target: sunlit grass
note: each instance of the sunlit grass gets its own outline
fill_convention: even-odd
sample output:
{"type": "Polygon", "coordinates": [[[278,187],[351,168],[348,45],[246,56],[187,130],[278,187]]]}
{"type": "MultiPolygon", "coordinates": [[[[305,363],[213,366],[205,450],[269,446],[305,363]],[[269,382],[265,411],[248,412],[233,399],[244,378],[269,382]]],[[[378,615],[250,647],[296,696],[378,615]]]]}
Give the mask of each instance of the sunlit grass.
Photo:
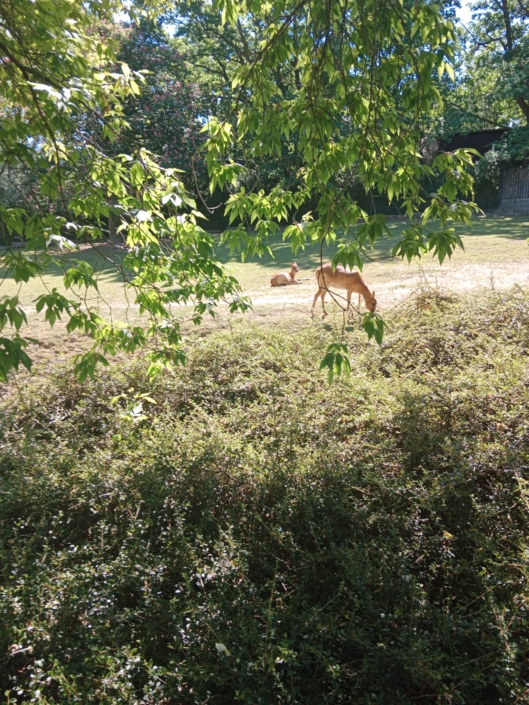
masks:
{"type": "MultiPolygon", "coordinates": [[[[441,266],[430,256],[413,263],[391,258],[391,250],[399,234],[405,226],[401,221],[389,220],[389,229],[395,237],[382,239],[369,254],[364,267],[364,277],[371,287],[381,292],[380,305],[385,310],[416,284],[420,273],[448,288],[454,283],[459,288],[470,288],[487,285],[492,278],[496,286],[501,286],[506,275],[504,269],[529,271],[529,249],[526,240],[529,236],[529,218],[482,218],[473,221],[472,227],[461,226],[457,228],[465,247],[464,251],[459,250],[441,266]]],[[[306,310],[314,288],[314,271],[319,266],[321,257],[326,261],[334,254],[335,248],[325,246],[323,250],[311,243],[293,256],[289,242],[283,242],[281,232],[270,238],[270,244],[274,257],[250,258],[242,264],[237,254],[230,254],[226,247],[218,246],[216,253],[218,258],[239,281],[244,291],[255,297],[255,314],[274,317],[283,315],[280,308],[286,306],[306,310]],[[274,272],[288,269],[289,262],[295,259],[299,263],[302,286],[276,289],[270,289],[270,277],[274,272]]],[[[85,260],[94,267],[99,288],[98,293],[90,292],[88,299],[92,304],[100,298],[102,316],[137,322],[139,315],[137,307],[132,306],[133,291],[127,290],[109,259],[120,262],[125,254],[123,250],[104,244],[95,250],[85,245],[80,252],[62,255],[63,268],[68,268],[75,259],[85,260]]],[[[46,276],[19,286],[0,268],[0,277],[5,277],[0,287],[0,295],[19,294],[35,335],[48,340],[55,340],[63,335],[60,323],[52,332],[35,311],[35,299],[53,287],[63,291],[61,267],[53,267],[46,276]]],[[[184,320],[190,311],[182,306],[181,316],[184,320]]]]}

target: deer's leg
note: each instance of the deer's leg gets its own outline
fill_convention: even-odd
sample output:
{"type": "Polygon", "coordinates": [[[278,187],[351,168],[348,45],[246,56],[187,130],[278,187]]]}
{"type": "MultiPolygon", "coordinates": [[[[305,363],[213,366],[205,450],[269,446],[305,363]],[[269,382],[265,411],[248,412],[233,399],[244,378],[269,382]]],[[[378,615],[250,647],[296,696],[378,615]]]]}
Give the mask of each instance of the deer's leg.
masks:
{"type": "Polygon", "coordinates": [[[319,298],[321,293],[321,289],[318,289],[317,293],[315,294],[312,306],[311,313],[312,317],[314,314],[314,308],[318,299],[319,298]]]}
{"type": "Polygon", "coordinates": [[[322,304],[323,316],[327,316],[327,312],[325,308],[324,303],[325,296],[327,292],[327,289],[321,289],[321,300],[322,304]]]}

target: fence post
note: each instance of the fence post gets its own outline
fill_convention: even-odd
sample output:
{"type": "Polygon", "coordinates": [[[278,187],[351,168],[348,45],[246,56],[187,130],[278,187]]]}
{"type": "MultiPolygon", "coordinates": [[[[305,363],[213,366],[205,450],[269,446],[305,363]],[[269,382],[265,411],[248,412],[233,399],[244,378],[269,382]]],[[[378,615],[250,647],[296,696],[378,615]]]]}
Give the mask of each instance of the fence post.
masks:
{"type": "Polygon", "coordinates": [[[501,167],[500,177],[500,181],[498,197],[498,202],[497,207],[499,211],[500,214],[502,214],[502,203],[503,191],[504,181],[505,167],[501,167]]]}

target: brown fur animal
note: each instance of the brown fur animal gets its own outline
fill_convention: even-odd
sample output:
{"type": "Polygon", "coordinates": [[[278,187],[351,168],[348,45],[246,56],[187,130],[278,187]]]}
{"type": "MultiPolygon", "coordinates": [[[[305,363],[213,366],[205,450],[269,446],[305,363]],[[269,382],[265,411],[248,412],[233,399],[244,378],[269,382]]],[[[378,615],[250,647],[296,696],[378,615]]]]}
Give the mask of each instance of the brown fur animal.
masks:
{"type": "Polygon", "coordinates": [[[270,283],[271,287],[280,286],[285,286],[295,284],[299,284],[299,282],[295,280],[295,275],[299,272],[299,268],[296,262],[290,264],[291,268],[290,272],[283,272],[276,274],[271,278],[270,283]]]}
{"type": "Polygon", "coordinates": [[[351,296],[353,292],[360,294],[364,299],[366,306],[369,311],[374,312],[376,308],[377,302],[375,296],[375,291],[371,292],[358,272],[346,270],[343,266],[338,265],[333,273],[331,262],[327,263],[317,269],[315,273],[318,285],[318,291],[314,298],[312,308],[312,314],[314,313],[314,309],[317,299],[321,297],[323,316],[327,315],[324,304],[324,299],[327,292],[331,288],[346,290],[347,310],[350,306],[351,296]]]}

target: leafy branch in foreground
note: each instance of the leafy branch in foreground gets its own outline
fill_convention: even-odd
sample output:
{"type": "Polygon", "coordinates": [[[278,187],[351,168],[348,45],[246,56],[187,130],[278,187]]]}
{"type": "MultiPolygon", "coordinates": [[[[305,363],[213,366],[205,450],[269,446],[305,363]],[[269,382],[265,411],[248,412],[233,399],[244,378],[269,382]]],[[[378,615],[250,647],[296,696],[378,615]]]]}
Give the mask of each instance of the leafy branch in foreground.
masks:
{"type": "MultiPolygon", "coordinates": [[[[442,261],[463,244],[451,224],[470,221],[478,206],[464,199],[472,196],[473,180],[467,169],[473,164],[470,149],[438,156],[428,165],[419,152],[426,125],[426,117],[442,103],[436,82],[445,72],[453,77],[452,63],[456,36],[453,24],[440,13],[438,8],[424,1],[411,4],[382,0],[332,0],[324,4],[303,0],[282,0],[272,5],[258,0],[218,0],[225,22],[236,28],[239,16],[261,27],[262,42],[249,53],[247,61],[232,70],[234,97],[233,122],[210,119],[207,162],[212,185],[232,190],[226,209],[233,221],[237,217],[242,225],[223,236],[231,246],[252,253],[266,248],[266,237],[281,221],[300,213],[285,233],[296,251],[310,241],[322,246],[339,243],[333,264],[362,268],[364,254],[387,230],[383,214],[368,214],[353,197],[352,184],[360,177],[366,191],[385,194],[390,202],[395,201],[411,224],[393,250],[393,255],[410,259],[431,251],[442,261]],[[233,156],[244,149],[247,164],[280,153],[287,142],[293,149],[291,187],[250,193],[239,186],[246,166],[233,156]],[[294,67],[297,79],[281,86],[273,77],[287,73],[294,67]],[[441,177],[442,184],[429,191],[428,184],[441,177]],[[245,226],[253,226],[255,235],[248,240],[245,226]],[[419,211],[423,213],[418,223],[414,217],[419,211]]],[[[384,324],[365,321],[366,331],[380,342],[384,324]]],[[[330,348],[326,360],[337,360],[330,348]]],[[[329,370],[339,370],[330,361],[329,370]]]]}
{"type": "MultiPolygon", "coordinates": [[[[262,40],[248,44],[245,61],[228,64],[234,100],[233,122],[209,119],[206,159],[212,188],[230,188],[227,215],[242,224],[221,239],[243,255],[267,252],[266,235],[295,215],[285,234],[296,250],[309,242],[331,245],[344,235],[333,263],[362,267],[363,255],[385,232],[384,216],[366,213],[353,198],[350,186],[359,176],[367,191],[377,191],[396,201],[413,224],[415,212],[423,211],[421,223],[411,225],[393,252],[409,259],[431,250],[442,262],[461,242],[451,225],[468,221],[477,206],[460,198],[472,195],[472,179],[467,170],[473,156],[467,151],[440,155],[428,166],[418,153],[426,115],[440,104],[436,76],[450,75],[455,33],[451,22],[425,1],[410,6],[386,0],[334,0],[323,5],[306,0],[277,2],[220,0],[216,7],[235,32],[240,17],[261,28],[262,40]],[[288,142],[292,178],[268,192],[246,190],[241,186],[248,164],[282,153],[288,142]],[[442,175],[444,183],[430,194],[424,184],[442,175]],[[291,72],[295,80],[277,80],[291,72]]],[[[64,267],[64,292],[50,290],[37,303],[50,325],[66,316],[68,331],[80,330],[95,340],[92,350],[77,360],[77,372],[83,379],[117,350],[132,351],[149,342],[152,374],[165,364],[182,361],[180,325],[174,311],[177,304],[192,303],[195,323],[224,299],[233,311],[248,308],[237,284],[214,259],[213,239],[197,225],[198,212],[174,170],[162,169],[150,154],[133,143],[121,104],[139,94],[143,76],[122,64],[118,70],[112,51],[94,30],[95,23],[122,9],[119,0],[56,2],[52,13],[46,0],[16,0],[0,8],[0,80],[3,117],[0,135],[0,167],[16,167],[33,175],[39,206],[34,208],[0,208],[0,221],[25,242],[23,251],[8,249],[2,264],[18,284],[43,276],[53,266],[64,267]],[[145,320],[137,326],[100,313],[102,298],[91,265],[70,260],[66,267],[56,248],[74,249],[79,240],[90,243],[118,276],[145,320]],[[128,249],[123,256],[112,256],[97,245],[114,222],[128,249]],[[115,155],[117,136],[129,152],[115,155]],[[98,123],[99,133],[86,127],[98,123]]],[[[17,332],[10,343],[0,375],[24,363],[22,351],[28,341],[17,332]]],[[[21,300],[3,300],[23,326],[21,300]]],[[[384,327],[369,320],[366,331],[379,341],[384,327]]]]}
{"type": "MultiPolygon", "coordinates": [[[[37,205],[15,208],[0,205],[0,226],[11,236],[16,234],[23,242],[23,249],[8,247],[0,263],[5,273],[19,285],[44,276],[51,266],[62,267],[64,293],[54,289],[39,297],[35,305],[50,325],[65,317],[68,331],[80,331],[94,339],[93,349],[78,358],[76,370],[82,380],[93,373],[97,364],[106,362],[106,355],[122,350],[130,352],[149,342],[150,373],[155,373],[164,365],[182,361],[180,325],[175,315],[176,305],[193,303],[193,321],[199,323],[205,313],[213,313],[218,302],[225,299],[232,310],[245,310],[249,305],[240,295],[239,285],[215,260],[212,237],[197,225],[198,212],[174,170],[161,168],[150,153],[134,144],[121,106],[126,99],[138,97],[143,76],[122,64],[118,71],[111,48],[103,42],[94,28],[99,18],[109,19],[123,7],[120,1],[89,2],[59,0],[51,6],[46,0],[16,0],[0,6],[0,107],[2,111],[0,134],[0,169],[13,168],[32,174],[37,205]],[[148,318],[136,326],[99,313],[103,301],[92,266],[73,257],[63,258],[60,251],[76,251],[79,240],[90,244],[116,273],[139,312],[148,318]],[[98,246],[114,222],[127,250],[113,256],[98,246]],[[129,151],[115,156],[116,137],[129,151]],[[94,122],[99,125],[99,136],[86,127],[94,122]]],[[[0,331],[10,326],[17,334],[0,338],[0,380],[22,364],[29,368],[32,363],[24,350],[29,340],[19,333],[27,319],[18,296],[0,296],[0,331]]]]}
{"type": "Polygon", "coordinates": [[[328,368],[328,378],[329,384],[331,384],[335,376],[341,376],[342,370],[347,374],[350,374],[351,367],[350,362],[347,356],[348,349],[346,344],[340,343],[333,343],[328,346],[326,354],[320,364],[320,370],[328,368]]]}

